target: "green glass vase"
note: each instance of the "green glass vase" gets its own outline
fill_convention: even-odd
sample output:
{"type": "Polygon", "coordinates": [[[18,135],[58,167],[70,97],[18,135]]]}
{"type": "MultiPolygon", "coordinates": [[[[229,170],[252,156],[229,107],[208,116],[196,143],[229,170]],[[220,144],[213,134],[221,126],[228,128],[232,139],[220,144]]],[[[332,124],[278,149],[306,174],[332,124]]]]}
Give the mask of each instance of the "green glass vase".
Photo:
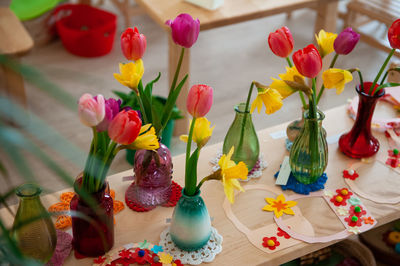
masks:
{"type": "Polygon", "coordinates": [[[251,171],[255,165],[259,157],[259,143],[256,131],[253,124],[251,115],[249,111],[245,112],[245,103],[241,103],[236,105],[234,109],[236,114],[235,118],[226,135],[224,140],[223,147],[223,154],[228,154],[232,146],[234,148],[234,152],[231,159],[237,163],[243,161],[246,165],[249,171],[251,171]]]}
{"type": "Polygon", "coordinates": [[[12,228],[12,235],[16,240],[21,251],[26,256],[35,259],[43,263],[48,262],[51,258],[55,249],[57,241],[56,231],[53,223],[47,211],[42,204],[40,198],[41,189],[37,185],[28,183],[20,186],[16,189],[16,193],[20,200],[19,205],[12,228]]]}
{"type": "Polygon", "coordinates": [[[326,168],[328,161],[328,148],[325,131],[322,126],[322,122],[325,117],[321,111],[317,111],[317,118],[309,118],[309,112],[307,109],[304,113],[304,125],[298,137],[296,138],[290,151],[290,164],[291,170],[294,176],[300,183],[307,184],[314,183],[323,173],[326,168]]]}

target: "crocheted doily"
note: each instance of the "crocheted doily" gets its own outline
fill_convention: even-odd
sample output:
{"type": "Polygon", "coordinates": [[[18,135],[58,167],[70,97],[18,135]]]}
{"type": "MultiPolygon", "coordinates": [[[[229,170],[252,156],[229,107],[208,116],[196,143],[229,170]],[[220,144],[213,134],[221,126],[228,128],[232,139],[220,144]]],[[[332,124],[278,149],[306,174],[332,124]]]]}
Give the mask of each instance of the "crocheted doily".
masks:
{"type": "MultiPolygon", "coordinates": [[[[263,158],[263,154],[261,154],[260,153],[259,158],[253,168],[249,171],[248,176],[248,178],[244,180],[239,180],[242,181],[248,181],[253,178],[257,178],[261,177],[262,173],[262,172],[268,165],[268,164],[263,158]]],[[[210,161],[210,162],[213,166],[212,171],[214,172],[220,169],[218,162],[222,156],[223,155],[220,151],[219,153],[217,153],[216,157],[211,160],[210,161]]]]}
{"type": "Polygon", "coordinates": [[[183,264],[198,265],[204,262],[209,262],[213,261],[216,255],[222,251],[222,247],[223,237],[219,235],[216,229],[212,226],[212,231],[210,239],[206,245],[200,249],[195,251],[186,251],[182,250],[175,246],[172,240],[169,232],[170,228],[168,227],[161,233],[159,245],[163,247],[164,252],[171,254],[175,259],[179,259],[183,264]]]}

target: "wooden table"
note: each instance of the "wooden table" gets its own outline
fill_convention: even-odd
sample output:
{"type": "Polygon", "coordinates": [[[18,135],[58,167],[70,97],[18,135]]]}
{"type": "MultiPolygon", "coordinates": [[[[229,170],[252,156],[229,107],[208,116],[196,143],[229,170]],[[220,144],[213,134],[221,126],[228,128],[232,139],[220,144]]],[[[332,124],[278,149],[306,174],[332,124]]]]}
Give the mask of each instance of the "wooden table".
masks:
{"type": "MultiPolygon", "coordinates": [[[[328,31],[336,31],[337,6],[338,0],[286,0],[282,1],[270,0],[225,0],[224,5],[215,11],[210,11],[180,0],[137,0],[136,3],[145,10],[148,15],[161,27],[169,33],[169,27],[165,26],[165,21],[175,18],[179,13],[189,13],[191,16],[200,20],[201,24],[200,30],[206,30],[265,17],[304,8],[314,8],[317,12],[317,16],[314,29],[316,33],[322,28],[328,31]]],[[[174,43],[169,37],[169,78],[171,83],[173,78],[181,48],[174,43]]],[[[185,114],[185,119],[177,120],[175,127],[175,135],[187,134],[188,128],[188,118],[185,114]]],[[[189,86],[189,79],[182,89],[182,92],[177,102],[177,107],[186,113],[186,97],[189,86]]],[[[186,73],[190,73],[190,52],[187,48],[185,55],[180,74],[180,81],[186,73]]]]}
{"type": "MultiPolygon", "coordinates": [[[[227,218],[222,208],[222,204],[225,198],[222,185],[216,181],[209,181],[202,187],[202,196],[205,201],[211,215],[214,219],[212,224],[224,238],[222,254],[217,255],[212,265],[278,265],[337,242],[314,244],[301,243],[292,247],[270,254],[265,253],[254,247],[242,233],[238,231],[227,218]]],[[[141,242],[145,239],[157,245],[160,233],[168,226],[166,219],[172,216],[173,208],[158,207],[152,211],[144,213],[137,213],[127,209],[116,215],[115,238],[115,249],[129,243],[141,242]]],[[[252,190],[238,195],[232,209],[242,223],[252,229],[274,223],[272,213],[260,210],[266,204],[264,197],[277,195],[252,190]]],[[[284,139],[273,139],[269,133],[283,131],[287,124],[283,124],[258,132],[261,149],[268,166],[263,172],[262,177],[243,184],[262,184],[270,186],[274,186],[275,179],[273,175],[278,170],[284,156],[289,154],[284,147],[284,139]]],[[[316,235],[327,235],[343,230],[343,226],[322,199],[317,198],[300,199],[298,204],[303,214],[313,225],[316,235]]],[[[370,193],[380,194],[382,190],[393,195],[399,195],[400,175],[378,162],[367,164],[362,167],[375,167],[369,171],[363,171],[357,182],[365,185],[370,193]],[[381,174],[376,174],[376,166],[381,174]]],[[[354,162],[339,152],[336,143],[329,145],[329,163],[326,171],[328,176],[326,187],[331,190],[346,187],[342,175],[342,171],[347,168],[350,162],[354,162]]],[[[324,125],[329,137],[349,130],[353,122],[347,115],[344,106],[327,111],[324,125]]],[[[364,198],[360,197],[363,202],[378,222],[378,226],[400,218],[400,204],[378,204],[364,198]]],[[[208,175],[212,168],[208,161],[221,149],[221,143],[203,148],[199,161],[198,174],[199,178],[208,175]]],[[[131,182],[123,181],[123,177],[132,175],[132,169],[109,177],[110,186],[116,191],[116,199],[124,201],[124,193],[131,182]]],[[[173,157],[174,171],[174,180],[180,184],[184,184],[184,154],[173,157]]],[[[69,189],[41,197],[46,207],[58,201],[60,193],[73,190],[69,189]]],[[[90,265],[93,260],[87,259],[77,262],[71,254],[65,265],[90,265]]],[[[383,134],[375,135],[380,139],[381,149],[378,154],[385,156],[387,152],[387,142],[383,134]]],[[[0,209],[0,215],[9,227],[13,219],[5,209],[0,209]]],[[[294,192],[284,191],[284,195],[290,195],[294,192]]]]}

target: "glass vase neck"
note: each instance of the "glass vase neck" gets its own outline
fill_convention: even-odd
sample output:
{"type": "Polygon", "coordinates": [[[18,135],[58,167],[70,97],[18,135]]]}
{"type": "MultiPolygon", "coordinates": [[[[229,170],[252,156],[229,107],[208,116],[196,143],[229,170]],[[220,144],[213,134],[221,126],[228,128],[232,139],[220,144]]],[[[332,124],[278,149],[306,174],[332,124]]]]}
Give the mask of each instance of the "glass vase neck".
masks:
{"type": "Polygon", "coordinates": [[[242,115],[250,113],[249,110],[245,110],[246,106],[246,103],[240,103],[236,105],[235,105],[234,109],[237,114],[244,114],[242,115]]]}
{"type": "Polygon", "coordinates": [[[182,197],[188,200],[194,200],[200,197],[200,195],[201,191],[199,190],[196,191],[194,195],[187,195],[184,187],[182,190],[181,196],[182,194],[182,197]]]}
{"type": "Polygon", "coordinates": [[[325,116],[324,113],[319,110],[317,110],[317,118],[310,118],[309,115],[309,111],[308,109],[303,111],[303,116],[306,122],[316,121],[320,123],[324,120],[325,116]]]}
{"type": "Polygon", "coordinates": [[[27,183],[20,186],[16,189],[16,194],[19,198],[24,199],[33,198],[38,197],[41,193],[42,191],[40,187],[35,184],[31,183],[27,183]]]}
{"type": "MultiPolygon", "coordinates": [[[[361,96],[362,96],[373,99],[377,99],[381,97],[385,94],[385,90],[383,89],[380,90],[379,93],[372,95],[371,95],[367,93],[372,85],[372,82],[364,82],[363,84],[364,92],[361,88],[361,84],[358,84],[356,87],[356,92],[361,96]]],[[[374,90],[380,85],[378,84],[376,84],[374,90]]]]}

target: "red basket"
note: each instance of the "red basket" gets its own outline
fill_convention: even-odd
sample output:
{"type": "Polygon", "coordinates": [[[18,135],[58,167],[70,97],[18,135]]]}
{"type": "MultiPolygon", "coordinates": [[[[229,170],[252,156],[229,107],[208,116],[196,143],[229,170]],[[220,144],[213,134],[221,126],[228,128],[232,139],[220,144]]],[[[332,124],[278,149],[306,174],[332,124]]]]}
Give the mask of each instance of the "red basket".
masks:
{"type": "Polygon", "coordinates": [[[104,55],[109,53],[113,46],[116,29],[116,16],[113,14],[97,8],[88,5],[78,4],[66,4],[58,7],[54,13],[56,20],[56,28],[64,46],[69,52],[76,55],[86,57],[95,57],[104,55]]]}

